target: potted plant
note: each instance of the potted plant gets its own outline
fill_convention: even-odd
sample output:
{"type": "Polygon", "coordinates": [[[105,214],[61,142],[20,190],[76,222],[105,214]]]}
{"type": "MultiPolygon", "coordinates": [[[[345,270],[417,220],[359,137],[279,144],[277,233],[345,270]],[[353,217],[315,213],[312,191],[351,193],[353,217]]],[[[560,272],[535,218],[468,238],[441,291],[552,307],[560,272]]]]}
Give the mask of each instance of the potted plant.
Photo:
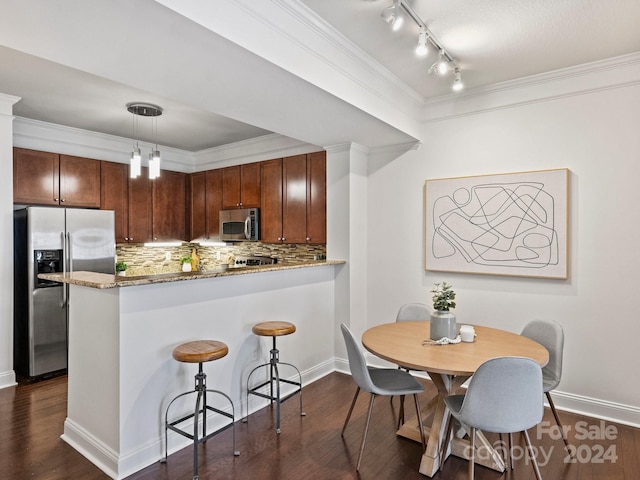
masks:
{"type": "Polygon", "coordinates": [[[452,340],[456,338],[456,316],[449,310],[456,307],[455,299],[456,295],[451,284],[443,282],[441,283],[436,283],[431,291],[434,310],[430,317],[430,338],[433,340],[439,340],[446,337],[452,340]]]}
{"type": "Polygon", "coordinates": [[[192,257],[190,256],[184,256],[180,258],[180,262],[182,265],[182,271],[185,272],[191,272],[192,268],[191,269],[192,257]]]}
{"type": "Polygon", "coordinates": [[[126,271],[128,267],[128,264],[122,261],[118,261],[115,265],[116,274],[120,276],[124,276],[126,275],[126,271]]]}

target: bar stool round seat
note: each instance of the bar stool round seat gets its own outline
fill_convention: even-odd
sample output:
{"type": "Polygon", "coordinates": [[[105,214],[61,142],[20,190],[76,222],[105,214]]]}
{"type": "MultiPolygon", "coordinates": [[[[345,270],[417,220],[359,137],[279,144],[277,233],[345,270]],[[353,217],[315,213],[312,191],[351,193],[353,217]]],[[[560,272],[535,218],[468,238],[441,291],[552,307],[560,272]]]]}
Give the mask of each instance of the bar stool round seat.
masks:
{"type": "Polygon", "coordinates": [[[276,346],[276,337],[292,334],[296,331],[296,326],[292,323],[284,321],[269,321],[256,324],[252,328],[252,332],[258,336],[268,336],[272,337],[272,348],[270,352],[270,362],[256,366],[250,373],[247,379],[247,415],[243,421],[248,422],[249,400],[249,395],[252,394],[266,399],[270,401],[271,406],[276,402],[276,433],[281,433],[280,423],[281,417],[280,413],[281,407],[281,403],[299,393],[300,411],[300,415],[305,416],[302,406],[302,387],[301,374],[298,368],[292,364],[279,361],[279,351],[276,346]],[[267,380],[253,387],[250,387],[250,381],[253,373],[264,367],[268,367],[268,376],[267,380]],[[290,367],[294,370],[298,377],[298,381],[286,379],[280,377],[279,366],[283,365],[290,367]],[[289,384],[295,386],[294,390],[283,396],[281,394],[281,383],[289,384]],[[264,393],[264,387],[268,386],[268,393],[264,393]]]}
{"type": "Polygon", "coordinates": [[[296,331],[296,327],[293,323],[282,321],[269,321],[256,324],[252,329],[253,333],[260,336],[280,336],[292,334],[296,331]]]}
{"type": "Polygon", "coordinates": [[[165,414],[165,455],[161,462],[166,462],[168,453],[168,429],[188,438],[193,441],[193,480],[198,480],[198,445],[205,442],[214,435],[230,427],[233,427],[233,455],[238,457],[239,453],[235,448],[235,416],[233,402],[227,394],[218,390],[208,389],[206,385],[206,375],[203,370],[203,363],[214,361],[224,357],[228,354],[228,347],[225,343],[215,340],[197,340],[177,345],[171,354],[175,360],[183,363],[198,364],[198,372],[195,376],[195,386],[193,390],[182,393],[173,398],[167,406],[165,414]],[[180,398],[191,394],[197,394],[195,409],[192,413],[188,413],[173,421],[169,422],[169,411],[174,402],[180,398]],[[207,412],[213,412],[229,419],[227,422],[213,432],[207,433],[207,412]],[[231,413],[207,404],[207,392],[221,396],[228,401],[231,413]],[[186,431],[178,425],[193,418],[192,431],[186,431]],[[202,423],[202,429],[198,420],[201,415],[202,423]]]}
{"type": "Polygon", "coordinates": [[[172,355],[176,361],[187,363],[197,363],[213,361],[228,355],[228,346],[222,342],[214,340],[198,340],[181,344],[174,348],[172,355]]]}

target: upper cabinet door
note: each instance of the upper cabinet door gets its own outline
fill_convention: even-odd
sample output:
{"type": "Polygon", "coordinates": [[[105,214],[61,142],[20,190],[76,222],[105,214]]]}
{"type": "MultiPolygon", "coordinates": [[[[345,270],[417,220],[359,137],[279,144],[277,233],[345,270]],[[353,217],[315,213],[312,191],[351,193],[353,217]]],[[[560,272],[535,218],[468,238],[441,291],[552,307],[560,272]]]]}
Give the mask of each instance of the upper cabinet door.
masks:
{"type": "Polygon", "coordinates": [[[306,243],[307,191],[307,156],[303,154],[290,157],[283,158],[283,211],[282,215],[283,221],[283,232],[282,241],[286,243],[306,243]]]}
{"type": "Polygon", "coordinates": [[[189,174],[189,192],[188,196],[189,218],[189,240],[193,241],[206,239],[206,173],[203,172],[189,174]]]}
{"type": "Polygon", "coordinates": [[[60,155],[60,205],[71,207],[79,207],[100,208],[101,198],[100,188],[101,176],[101,161],[66,155],[60,155]]]}
{"type": "Polygon", "coordinates": [[[219,169],[206,171],[205,181],[206,181],[205,195],[206,239],[219,239],[220,235],[219,214],[223,207],[223,202],[222,198],[223,192],[223,184],[222,171],[219,169]]]}
{"type": "Polygon", "coordinates": [[[127,164],[103,161],[101,165],[101,204],[100,208],[104,210],[113,210],[115,217],[115,233],[116,243],[123,243],[129,241],[128,225],[128,191],[129,169],[127,164]]]}
{"type": "Polygon", "coordinates": [[[312,153],[307,155],[307,243],[320,244],[326,243],[326,151],[312,153]]]}
{"type": "Polygon", "coordinates": [[[156,178],[153,182],[152,196],[153,200],[152,206],[153,224],[153,241],[183,241],[186,237],[186,173],[163,170],[160,177],[156,178]]]}
{"type": "Polygon", "coordinates": [[[223,188],[222,192],[223,208],[247,208],[260,206],[260,164],[256,162],[248,164],[222,168],[222,180],[223,188]]]}
{"type": "Polygon", "coordinates": [[[240,189],[240,166],[233,166],[231,167],[222,168],[222,178],[223,188],[222,192],[223,208],[241,208],[240,189]]]}
{"type": "Polygon", "coordinates": [[[59,189],[59,154],[19,148],[13,148],[13,187],[14,203],[41,205],[58,205],[60,200],[59,189]]]}
{"type": "Polygon", "coordinates": [[[261,177],[260,238],[263,243],[278,243],[282,241],[282,232],[283,224],[282,215],[283,203],[282,174],[282,159],[268,160],[261,163],[261,177]]]}
{"type": "Polygon", "coordinates": [[[141,175],[136,178],[130,178],[128,181],[128,211],[129,223],[128,230],[129,234],[128,241],[132,243],[143,243],[152,241],[152,182],[148,177],[148,167],[142,167],[141,175]]]}
{"type": "Polygon", "coordinates": [[[261,194],[260,176],[261,177],[260,163],[256,163],[247,164],[241,165],[241,204],[242,208],[252,208],[260,206],[261,194]]]}

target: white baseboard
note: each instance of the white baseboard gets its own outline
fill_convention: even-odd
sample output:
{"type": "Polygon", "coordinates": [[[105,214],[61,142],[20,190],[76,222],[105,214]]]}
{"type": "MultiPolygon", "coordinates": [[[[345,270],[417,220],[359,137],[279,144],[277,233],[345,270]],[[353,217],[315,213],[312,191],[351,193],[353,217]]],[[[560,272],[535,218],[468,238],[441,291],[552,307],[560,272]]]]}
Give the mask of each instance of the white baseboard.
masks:
{"type": "Polygon", "coordinates": [[[4,372],[0,372],[0,389],[1,389],[17,385],[16,380],[15,373],[13,370],[9,370],[4,372]]]}
{"type": "Polygon", "coordinates": [[[96,439],[83,428],[71,420],[67,418],[64,424],[64,432],[61,436],[62,439],[85,457],[109,476],[114,479],[123,478],[118,476],[118,460],[116,452],[106,446],[100,441],[96,439]]]}

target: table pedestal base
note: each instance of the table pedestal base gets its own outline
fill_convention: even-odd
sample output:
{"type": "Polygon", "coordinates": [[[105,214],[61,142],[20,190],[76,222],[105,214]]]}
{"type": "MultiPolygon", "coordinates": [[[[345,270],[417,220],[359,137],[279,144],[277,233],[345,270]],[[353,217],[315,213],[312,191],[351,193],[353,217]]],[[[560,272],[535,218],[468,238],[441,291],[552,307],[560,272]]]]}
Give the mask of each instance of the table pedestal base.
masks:
{"type": "MultiPolygon", "coordinates": [[[[424,411],[423,419],[429,418],[433,412],[431,426],[424,425],[425,436],[427,436],[427,447],[422,457],[419,472],[430,477],[434,476],[440,468],[441,463],[451,454],[461,458],[469,459],[470,441],[456,436],[449,442],[449,446],[440,459],[442,445],[445,434],[446,422],[450,415],[449,411],[444,401],[444,397],[455,392],[469,377],[460,376],[456,377],[445,375],[429,374],[439,393],[431,399],[424,411]]],[[[475,455],[475,463],[502,473],[506,468],[503,458],[493,447],[482,432],[476,431],[476,450],[486,449],[490,455],[475,455]]],[[[402,425],[396,433],[401,436],[421,443],[419,427],[414,420],[402,425]]]]}

